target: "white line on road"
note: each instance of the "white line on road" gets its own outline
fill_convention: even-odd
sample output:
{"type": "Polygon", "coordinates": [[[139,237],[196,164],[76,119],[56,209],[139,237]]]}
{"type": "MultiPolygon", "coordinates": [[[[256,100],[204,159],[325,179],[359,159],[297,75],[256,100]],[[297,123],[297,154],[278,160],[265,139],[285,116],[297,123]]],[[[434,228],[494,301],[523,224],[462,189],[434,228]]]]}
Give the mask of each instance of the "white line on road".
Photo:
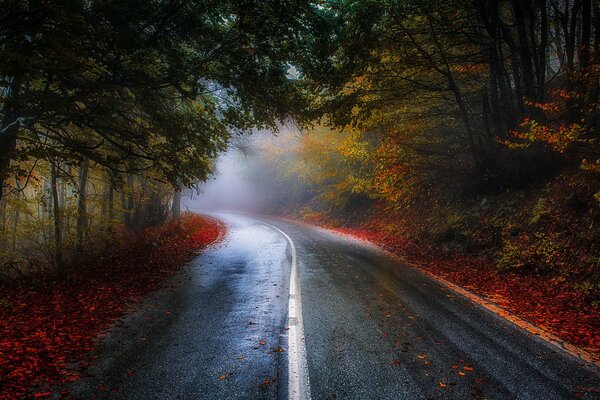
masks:
{"type": "Polygon", "coordinates": [[[310,387],[307,363],[303,326],[301,299],[296,249],[292,240],[287,234],[280,229],[272,225],[264,223],[281,233],[288,241],[290,246],[292,258],[289,291],[288,320],[289,329],[288,334],[288,396],[289,400],[310,400],[310,387]]]}

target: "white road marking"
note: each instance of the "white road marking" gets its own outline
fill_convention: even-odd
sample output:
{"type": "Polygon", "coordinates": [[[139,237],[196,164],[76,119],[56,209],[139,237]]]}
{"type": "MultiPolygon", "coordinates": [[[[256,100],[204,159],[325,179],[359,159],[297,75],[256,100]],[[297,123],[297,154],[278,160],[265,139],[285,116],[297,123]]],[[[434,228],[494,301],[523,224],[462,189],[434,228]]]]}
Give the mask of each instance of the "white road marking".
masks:
{"type": "Polygon", "coordinates": [[[296,249],[292,240],[287,234],[280,229],[272,225],[264,223],[281,233],[287,240],[290,246],[292,258],[289,291],[288,320],[289,331],[288,332],[288,396],[289,400],[310,400],[310,387],[306,355],[305,343],[303,329],[301,298],[296,249]]]}

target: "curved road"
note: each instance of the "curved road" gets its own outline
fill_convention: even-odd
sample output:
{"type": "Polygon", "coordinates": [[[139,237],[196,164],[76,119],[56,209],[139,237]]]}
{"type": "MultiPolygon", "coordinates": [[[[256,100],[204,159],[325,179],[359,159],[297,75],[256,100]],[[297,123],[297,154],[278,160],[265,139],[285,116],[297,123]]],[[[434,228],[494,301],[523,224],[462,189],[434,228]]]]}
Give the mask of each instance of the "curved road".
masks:
{"type": "Polygon", "coordinates": [[[207,251],[112,329],[101,343],[97,363],[88,369],[86,377],[76,382],[71,390],[79,398],[152,399],[428,399],[600,399],[600,369],[586,365],[457,294],[424,275],[401,264],[373,246],[322,230],[282,221],[232,214],[217,214],[228,226],[227,238],[207,251]]]}

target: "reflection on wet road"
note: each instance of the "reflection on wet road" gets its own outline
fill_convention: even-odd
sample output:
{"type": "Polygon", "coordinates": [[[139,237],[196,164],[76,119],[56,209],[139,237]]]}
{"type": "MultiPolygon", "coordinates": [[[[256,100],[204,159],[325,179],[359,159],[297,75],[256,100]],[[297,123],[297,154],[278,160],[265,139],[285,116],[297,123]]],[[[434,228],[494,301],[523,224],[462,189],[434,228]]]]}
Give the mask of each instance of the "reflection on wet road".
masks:
{"type": "Polygon", "coordinates": [[[81,398],[164,399],[283,399],[295,397],[288,387],[289,326],[297,320],[288,321],[292,246],[280,232],[264,223],[271,224],[286,233],[294,243],[297,255],[307,366],[311,395],[312,399],[513,399],[546,399],[599,398],[593,390],[600,380],[598,369],[586,366],[447,289],[425,276],[400,264],[372,246],[324,231],[286,222],[234,214],[219,214],[229,227],[226,239],[206,252],[117,326],[102,343],[97,364],[89,369],[89,376],[75,383],[74,393],[81,398]]]}

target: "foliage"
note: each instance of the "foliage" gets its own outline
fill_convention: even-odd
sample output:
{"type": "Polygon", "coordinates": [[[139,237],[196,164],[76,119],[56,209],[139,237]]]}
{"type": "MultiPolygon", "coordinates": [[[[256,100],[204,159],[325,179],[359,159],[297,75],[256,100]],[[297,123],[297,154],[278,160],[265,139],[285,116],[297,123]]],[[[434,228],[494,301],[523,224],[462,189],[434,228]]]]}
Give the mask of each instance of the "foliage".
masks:
{"type": "Polygon", "coordinates": [[[391,216],[378,229],[493,258],[501,270],[557,275],[572,283],[583,280],[597,282],[600,278],[594,261],[598,253],[598,178],[599,78],[598,5],[591,1],[571,2],[533,2],[481,0],[468,3],[429,1],[402,2],[341,0],[326,2],[321,11],[322,26],[332,38],[327,47],[319,47],[315,55],[328,52],[327,59],[306,64],[303,71],[319,96],[315,104],[325,116],[319,122],[338,134],[323,135],[321,126],[308,133],[287,157],[297,162],[286,170],[310,189],[309,199],[299,197],[291,208],[328,216],[344,223],[363,222],[383,212],[391,216]],[[361,194],[360,206],[347,208],[361,194]],[[366,152],[355,146],[366,143],[366,152]]]}
{"type": "Polygon", "coordinates": [[[287,78],[287,69],[299,45],[297,35],[303,30],[301,22],[308,10],[305,2],[178,2],[162,1],[151,4],[143,1],[71,2],[9,2],[3,15],[0,79],[4,92],[1,130],[5,133],[6,146],[2,147],[0,176],[3,182],[12,174],[21,174],[21,161],[58,155],[68,161],[86,158],[114,171],[142,172],[151,169],[158,178],[176,185],[190,185],[206,178],[211,166],[210,162],[224,146],[230,130],[275,125],[276,121],[303,110],[301,95],[293,80],[287,78]]]}

